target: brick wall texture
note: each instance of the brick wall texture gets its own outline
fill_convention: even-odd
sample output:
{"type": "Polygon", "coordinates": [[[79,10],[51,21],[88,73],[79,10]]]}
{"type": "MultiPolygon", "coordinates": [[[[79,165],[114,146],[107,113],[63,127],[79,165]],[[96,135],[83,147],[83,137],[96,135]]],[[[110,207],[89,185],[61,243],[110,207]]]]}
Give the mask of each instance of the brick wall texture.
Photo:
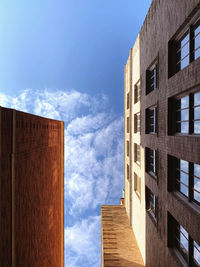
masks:
{"type": "Polygon", "coordinates": [[[0,160],[1,164],[0,181],[0,197],[1,223],[0,262],[2,267],[13,266],[31,266],[36,267],[53,266],[64,266],[64,209],[63,182],[64,176],[63,169],[63,157],[64,145],[63,141],[64,127],[63,122],[43,118],[29,114],[4,108],[0,108],[0,137],[1,147],[0,160]]]}
{"type": "Polygon", "coordinates": [[[134,235],[131,226],[130,228],[128,217],[125,209],[123,205],[109,205],[111,206],[105,205],[107,206],[102,206],[101,211],[101,228],[102,236],[101,234],[102,240],[102,267],[140,267],[144,266],[137,242],[134,235]]]}

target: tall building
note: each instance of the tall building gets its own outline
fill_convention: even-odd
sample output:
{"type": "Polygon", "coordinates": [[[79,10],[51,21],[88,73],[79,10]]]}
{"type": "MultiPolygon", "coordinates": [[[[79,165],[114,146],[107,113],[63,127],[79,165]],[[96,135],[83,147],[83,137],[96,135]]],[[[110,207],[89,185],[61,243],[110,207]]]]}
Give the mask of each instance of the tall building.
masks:
{"type": "Polygon", "coordinates": [[[51,120],[14,110],[0,107],[0,209],[0,234],[1,238],[0,247],[0,266],[4,267],[27,266],[39,267],[50,266],[64,266],[64,123],[60,121],[51,120]]]}
{"type": "MultiPolygon", "coordinates": [[[[144,262],[145,266],[153,267],[200,266],[200,233],[199,229],[200,223],[200,0],[168,0],[153,0],[143,25],[128,58],[125,68],[124,111],[125,121],[124,148],[124,189],[125,193],[124,200],[124,205],[129,222],[132,229],[144,262]]],[[[116,237],[121,238],[116,232],[116,237]]]]}

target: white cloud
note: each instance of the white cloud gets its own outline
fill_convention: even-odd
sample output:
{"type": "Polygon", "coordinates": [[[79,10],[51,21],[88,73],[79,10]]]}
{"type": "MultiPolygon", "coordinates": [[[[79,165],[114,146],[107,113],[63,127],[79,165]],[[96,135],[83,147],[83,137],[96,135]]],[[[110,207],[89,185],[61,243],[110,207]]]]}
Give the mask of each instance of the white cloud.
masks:
{"type": "Polygon", "coordinates": [[[66,258],[66,267],[96,267],[100,265],[100,216],[95,216],[100,214],[100,207],[102,204],[119,202],[123,185],[123,118],[115,116],[112,112],[107,110],[106,106],[108,102],[108,98],[104,94],[96,97],[73,90],[67,91],[59,91],[53,92],[47,89],[43,91],[27,89],[17,96],[13,97],[0,94],[0,105],[13,108],[38,115],[46,117],[65,121],[65,215],[67,215],[65,222],[66,258]]]}
{"type": "Polygon", "coordinates": [[[78,222],[71,227],[65,228],[65,245],[66,243],[65,252],[65,260],[67,267],[75,267],[80,265],[84,267],[93,266],[100,266],[100,260],[101,258],[100,251],[97,246],[98,242],[100,245],[100,216],[91,216],[87,218],[89,219],[85,219],[80,222],[78,222]]]}

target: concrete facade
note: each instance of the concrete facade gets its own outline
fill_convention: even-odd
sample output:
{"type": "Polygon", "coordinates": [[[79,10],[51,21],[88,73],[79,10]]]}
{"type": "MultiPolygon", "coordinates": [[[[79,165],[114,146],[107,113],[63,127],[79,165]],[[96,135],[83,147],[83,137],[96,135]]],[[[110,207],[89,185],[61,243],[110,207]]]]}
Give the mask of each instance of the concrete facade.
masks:
{"type": "Polygon", "coordinates": [[[192,240],[194,240],[200,246],[200,234],[199,230],[200,220],[200,206],[192,201],[190,201],[175,189],[169,190],[170,176],[169,178],[170,168],[168,157],[169,155],[194,164],[200,164],[200,134],[180,134],[176,133],[170,134],[170,126],[169,119],[176,117],[176,111],[170,109],[170,98],[176,99],[200,91],[200,58],[191,60],[190,55],[190,63],[184,68],[176,73],[170,74],[170,62],[174,56],[170,51],[170,45],[172,41],[177,42],[185,33],[189,29],[200,19],[200,2],[196,0],[187,1],[180,0],[174,1],[154,0],[151,5],[143,25],[125,66],[125,88],[124,92],[125,106],[124,114],[125,118],[125,198],[124,202],[128,217],[140,249],[145,265],[150,267],[177,266],[195,266],[191,263],[187,263],[176,250],[175,245],[170,245],[170,240],[173,234],[169,224],[169,214],[187,231],[192,240]],[[145,151],[149,148],[156,151],[156,176],[150,174],[147,170],[146,162],[148,155],[145,151]],[[156,133],[147,133],[147,110],[153,107],[156,107],[156,133]],[[157,68],[156,83],[156,88],[147,94],[147,71],[150,70],[155,63],[157,68]],[[147,191],[149,190],[155,195],[156,203],[156,220],[152,218],[150,210],[147,206],[147,191]],[[141,192],[139,198],[135,189],[134,180],[134,172],[141,177],[141,192]],[[134,100],[135,86],[140,80],[141,88],[141,100],[135,104],[134,100]],[[141,127],[140,133],[135,133],[135,127],[134,114],[140,112],[140,123],[141,127]],[[136,153],[134,143],[140,145],[140,165],[135,160],[136,153]],[[131,96],[131,109],[127,110],[127,95],[128,91],[131,96]],[[127,135],[127,119],[128,115],[131,119],[130,128],[130,133],[127,135]],[[129,156],[127,156],[127,145],[126,140],[130,140],[129,156]],[[127,163],[130,167],[130,172],[127,176],[127,163]]]}
{"type": "Polygon", "coordinates": [[[0,142],[1,146],[0,153],[1,170],[0,175],[0,207],[1,213],[0,217],[1,223],[0,234],[1,238],[0,247],[0,261],[2,267],[13,266],[31,266],[35,267],[52,266],[64,266],[64,123],[59,121],[52,120],[13,110],[0,107],[0,142]]]}

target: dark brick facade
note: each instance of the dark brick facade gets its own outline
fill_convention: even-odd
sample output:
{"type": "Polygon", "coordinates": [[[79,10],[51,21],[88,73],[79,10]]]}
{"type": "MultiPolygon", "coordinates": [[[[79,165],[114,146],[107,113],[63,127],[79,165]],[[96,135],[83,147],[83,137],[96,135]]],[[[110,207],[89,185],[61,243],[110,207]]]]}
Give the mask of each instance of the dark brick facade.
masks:
{"type": "Polygon", "coordinates": [[[193,136],[189,135],[185,136],[176,135],[172,136],[168,136],[168,98],[185,92],[189,93],[200,88],[200,58],[192,62],[185,68],[168,79],[168,42],[192,22],[193,17],[198,15],[200,19],[200,0],[154,0],[151,6],[144,23],[140,32],[140,68],[142,93],[141,102],[141,144],[143,148],[148,147],[152,149],[157,149],[158,153],[157,167],[158,171],[156,180],[146,173],[145,176],[145,184],[158,198],[158,215],[157,224],[154,224],[148,214],[146,214],[146,266],[153,267],[162,267],[167,266],[171,267],[179,266],[180,262],[174,254],[172,249],[167,247],[168,239],[167,241],[168,232],[167,213],[169,212],[188,232],[200,245],[200,233],[199,229],[200,223],[200,207],[187,201],[179,194],[167,191],[167,163],[167,155],[169,154],[178,158],[200,164],[200,139],[199,135],[193,136]],[[158,61],[158,88],[146,96],[146,80],[145,73],[148,68],[157,57],[158,61]],[[145,109],[157,104],[157,134],[145,134],[145,109]]]}
{"type": "Polygon", "coordinates": [[[0,181],[0,207],[1,213],[0,217],[1,223],[0,233],[1,238],[0,247],[0,261],[2,267],[15,266],[33,266],[37,267],[50,266],[64,266],[64,166],[64,126],[63,122],[43,118],[29,114],[9,109],[0,108],[0,139],[1,147],[0,160],[1,164],[0,181]]]}

